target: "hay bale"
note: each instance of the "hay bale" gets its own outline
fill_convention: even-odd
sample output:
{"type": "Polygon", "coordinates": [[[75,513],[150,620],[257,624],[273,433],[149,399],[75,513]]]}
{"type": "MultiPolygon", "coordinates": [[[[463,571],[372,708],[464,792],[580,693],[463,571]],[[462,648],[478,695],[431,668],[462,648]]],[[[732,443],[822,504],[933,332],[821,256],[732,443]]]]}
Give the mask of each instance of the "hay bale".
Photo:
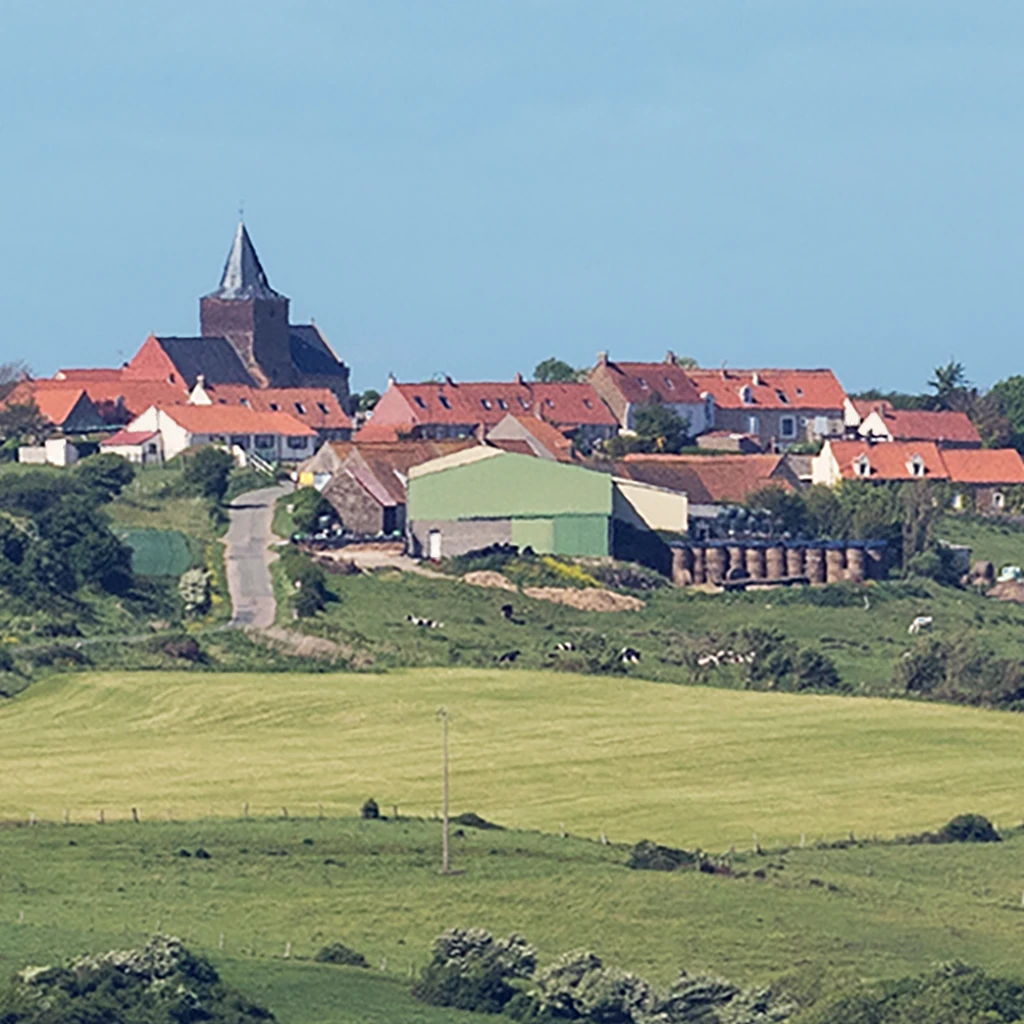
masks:
{"type": "Polygon", "coordinates": [[[727,569],[727,552],[722,546],[709,546],[706,553],[706,569],[707,581],[719,585],[724,581],[727,569]]]}
{"type": "Polygon", "coordinates": [[[812,584],[824,584],[826,580],[825,560],[823,547],[819,545],[807,546],[805,553],[805,573],[812,584]]]}
{"type": "Polygon", "coordinates": [[[703,585],[706,581],[706,565],[705,550],[703,546],[696,546],[692,549],[693,555],[693,559],[692,578],[695,585],[703,585]]]}
{"type": "Polygon", "coordinates": [[[782,546],[778,544],[771,544],[765,550],[765,558],[766,576],[768,580],[781,580],[786,574],[786,567],[785,552],[782,546]]]}
{"type": "Polygon", "coordinates": [[[790,577],[798,577],[804,575],[804,550],[802,546],[793,545],[787,547],[785,551],[786,575],[790,577]]]}
{"type": "Polygon", "coordinates": [[[825,568],[826,582],[830,584],[843,581],[845,577],[846,567],[846,557],[845,548],[838,546],[829,546],[825,551],[825,568]]]}
{"type": "Polygon", "coordinates": [[[766,576],[765,551],[761,546],[751,545],[746,548],[745,555],[747,574],[752,580],[764,580],[766,576]]]}
{"type": "Polygon", "coordinates": [[[846,577],[849,581],[858,583],[863,581],[866,577],[866,559],[864,546],[851,545],[846,548],[846,577]]]}
{"type": "Polygon", "coordinates": [[[745,555],[745,549],[743,545],[735,544],[727,545],[728,563],[727,579],[744,578],[747,574],[745,555]]]}
{"type": "Polygon", "coordinates": [[[671,578],[674,586],[689,586],[693,581],[693,570],[694,558],[692,549],[688,547],[672,547],[672,554],[671,578]]]}

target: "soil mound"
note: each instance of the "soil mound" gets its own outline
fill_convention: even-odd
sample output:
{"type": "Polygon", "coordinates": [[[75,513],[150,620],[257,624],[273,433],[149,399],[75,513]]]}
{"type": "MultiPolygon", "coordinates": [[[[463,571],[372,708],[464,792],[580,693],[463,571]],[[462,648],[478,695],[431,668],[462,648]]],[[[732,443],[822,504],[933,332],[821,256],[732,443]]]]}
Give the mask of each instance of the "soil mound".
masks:
{"type": "Polygon", "coordinates": [[[585,611],[607,612],[630,611],[639,610],[645,608],[645,602],[638,598],[601,589],[576,589],[545,587],[525,587],[522,592],[528,597],[560,603],[585,611]]]}
{"type": "Polygon", "coordinates": [[[1024,603],[1024,582],[1013,580],[995,584],[992,588],[987,591],[986,596],[998,600],[1019,603],[1024,603]]]}
{"type": "Polygon", "coordinates": [[[474,586],[500,589],[512,592],[518,592],[518,587],[510,580],[500,572],[489,570],[480,570],[467,573],[461,578],[465,582],[474,586]]]}

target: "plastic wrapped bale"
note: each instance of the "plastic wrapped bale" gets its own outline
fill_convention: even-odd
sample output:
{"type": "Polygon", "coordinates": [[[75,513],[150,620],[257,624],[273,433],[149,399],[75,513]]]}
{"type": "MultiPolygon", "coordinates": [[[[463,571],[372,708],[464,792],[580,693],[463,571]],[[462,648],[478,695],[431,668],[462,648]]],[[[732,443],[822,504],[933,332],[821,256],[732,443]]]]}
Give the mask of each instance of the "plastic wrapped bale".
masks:
{"type": "Polygon", "coordinates": [[[747,573],[750,578],[754,580],[764,580],[766,576],[765,559],[765,551],[761,546],[751,545],[747,547],[745,554],[747,573]]]}
{"type": "Polygon", "coordinates": [[[785,551],[786,571],[786,575],[790,577],[800,577],[804,575],[804,546],[796,545],[787,546],[785,551]]]}
{"type": "Polygon", "coordinates": [[[706,574],[707,582],[719,585],[725,580],[728,563],[726,549],[721,546],[709,546],[706,551],[706,574]]]}
{"type": "Polygon", "coordinates": [[[866,577],[866,560],[864,547],[860,545],[849,545],[846,550],[846,579],[858,583],[863,582],[866,577]]]}
{"type": "Polygon", "coordinates": [[[845,548],[841,546],[829,546],[825,551],[826,582],[830,584],[840,582],[845,579],[846,565],[845,548]]]}
{"type": "Polygon", "coordinates": [[[695,585],[700,585],[706,583],[706,566],[705,551],[702,546],[695,546],[692,550],[693,561],[692,574],[692,580],[695,585]]]}
{"type": "Polygon", "coordinates": [[[823,548],[819,546],[808,546],[805,551],[805,573],[811,584],[824,584],[826,580],[825,558],[823,548]]]}
{"type": "Polygon", "coordinates": [[[781,545],[771,544],[765,550],[765,559],[766,575],[767,579],[773,581],[782,579],[786,574],[786,569],[785,552],[781,545]]]}
{"type": "Polygon", "coordinates": [[[685,587],[690,585],[693,581],[693,565],[694,561],[692,548],[687,547],[672,547],[672,581],[675,586],[685,587]]]}

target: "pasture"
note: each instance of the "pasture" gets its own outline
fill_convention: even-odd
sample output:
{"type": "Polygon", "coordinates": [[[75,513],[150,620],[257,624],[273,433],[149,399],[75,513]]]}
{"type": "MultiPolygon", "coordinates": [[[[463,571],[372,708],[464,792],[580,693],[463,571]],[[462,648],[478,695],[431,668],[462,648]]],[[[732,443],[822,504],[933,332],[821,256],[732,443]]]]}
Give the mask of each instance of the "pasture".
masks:
{"type": "Polygon", "coordinates": [[[0,819],[61,821],[66,808],[74,822],[125,819],[136,806],[144,820],[238,817],[247,803],[253,816],[316,816],[319,804],[330,817],[353,814],[370,795],[386,810],[429,817],[439,810],[440,730],[434,714],[440,705],[450,708],[453,806],[509,826],[631,842],[644,838],[702,849],[751,848],[755,833],[765,847],[840,837],[908,833],[934,826],[967,809],[986,814],[1004,826],[1020,821],[1024,808],[1017,783],[1024,716],[905,701],[747,692],[657,684],[633,678],[488,669],[409,669],[379,674],[85,673],[48,679],[0,706],[0,748],[5,753],[0,819]]]}

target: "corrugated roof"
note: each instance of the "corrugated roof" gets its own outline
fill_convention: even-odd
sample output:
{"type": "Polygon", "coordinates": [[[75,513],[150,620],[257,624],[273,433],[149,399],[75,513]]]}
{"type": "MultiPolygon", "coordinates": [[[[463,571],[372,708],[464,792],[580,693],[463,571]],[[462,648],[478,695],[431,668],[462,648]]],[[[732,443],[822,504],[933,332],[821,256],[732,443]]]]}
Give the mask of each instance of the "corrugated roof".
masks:
{"type": "Polygon", "coordinates": [[[477,445],[472,448],[441,457],[410,468],[408,475],[410,479],[467,465],[491,458],[500,457],[505,454],[501,450],[481,445],[477,445]]]}

